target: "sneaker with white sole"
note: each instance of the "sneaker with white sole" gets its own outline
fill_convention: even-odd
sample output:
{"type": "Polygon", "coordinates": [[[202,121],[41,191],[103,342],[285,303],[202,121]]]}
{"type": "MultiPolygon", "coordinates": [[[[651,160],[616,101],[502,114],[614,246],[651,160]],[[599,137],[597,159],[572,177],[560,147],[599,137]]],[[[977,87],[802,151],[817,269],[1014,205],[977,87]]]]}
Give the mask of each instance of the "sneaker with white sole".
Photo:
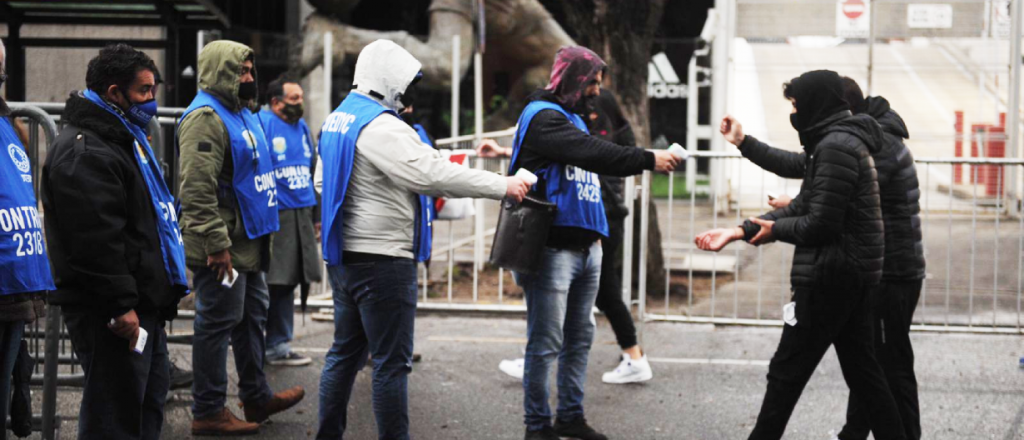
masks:
{"type": "Polygon", "coordinates": [[[523,380],[524,370],[524,364],[525,360],[522,358],[511,360],[502,360],[499,365],[499,369],[506,374],[519,380],[523,380]]]}
{"type": "Polygon", "coordinates": [[[266,363],[273,366],[301,366],[309,364],[312,362],[311,358],[300,355],[294,352],[289,351],[285,356],[273,358],[267,358],[266,363]]]}
{"type": "Polygon", "coordinates": [[[602,379],[603,383],[616,384],[620,384],[642,382],[652,379],[653,373],[646,355],[644,355],[638,360],[633,360],[629,355],[624,353],[622,356],[622,360],[616,369],[612,371],[604,373],[602,379]]]}

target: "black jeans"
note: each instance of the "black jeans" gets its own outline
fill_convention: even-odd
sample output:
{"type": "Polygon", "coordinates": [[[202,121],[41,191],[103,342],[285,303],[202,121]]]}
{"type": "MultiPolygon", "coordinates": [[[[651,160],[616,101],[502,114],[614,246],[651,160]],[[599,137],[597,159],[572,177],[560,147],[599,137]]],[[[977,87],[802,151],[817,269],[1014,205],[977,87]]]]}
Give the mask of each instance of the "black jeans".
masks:
{"type": "Polygon", "coordinates": [[[618,343],[622,349],[628,349],[637,345],[637,336],[636,331],[629,308],[622,300],[622,290],[621,267],[617,253],[623,244],[624,234],[624,219],[608,217],[609,236],[602,240],[603,257],[597,297],[594,305],[605,314],[611,325],[618,343]]]}
{"type": "Polygon", "coordinates": [[[159,440],[164,419],[163,410],[169,387],[169,365],[164,322],[155,314],[138,314],[140,326],[149,333],[143,354],[138,354],[129,349],[129,341],[114,334],[107,326],[109,320],[92,313],[65,310],[63,314],[73,346],[85,372],[85,382],[80,410],[78,435],[80,439],[130,439],[159,440]]]}
{"type": "MultiPolygon", "coordinates": [[[[874,335],[874,345],[878,361],[884,371],[892,394],[896,402],[908,440],[919,440],[921,436],[920,415],[918,396],[918,387],[914,370],[914,354],[909,334],[912,319],[921,293],[922,280],[898,282],[884,282],[877,288],[872,320],[874,335]]],[[[867,439],[870,428],[864,401],[851,391],[849,399],[846,425],[840,433],[839,438],[843,440],[862,440],[867,439]]]]}
{"type": "Polygon", "coordinates": [[[797,290],[795,294],[797,325],[785,325],[779,345],[769,367],[767,391],[755,427],[749,438],[753,440],[769,439],[776,440],[782,437],[791,414],[804,388],[829,346],[835,346],[844,378],[851,391],[863,396],[868,418],[877,440],[905,439],[899,414],[882,370],[875,357],[871,330],[869,293],[865,291],[842,291],[838,290],[797,290]]]}

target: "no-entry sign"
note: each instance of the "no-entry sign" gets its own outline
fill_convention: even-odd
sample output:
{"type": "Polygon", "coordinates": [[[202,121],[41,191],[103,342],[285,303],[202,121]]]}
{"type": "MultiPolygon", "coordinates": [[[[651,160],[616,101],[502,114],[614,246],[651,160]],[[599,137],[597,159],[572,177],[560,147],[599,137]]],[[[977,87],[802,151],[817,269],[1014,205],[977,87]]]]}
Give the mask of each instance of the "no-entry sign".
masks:
{"type": "Polygon", "coordinates": [[[838,0],[836,11],[836,35],[845,38],[868,38],[870,30],[870,0],[838,0]]]}
{"type": "Polygon", "coordinates": [[[860,17],[864,13],[866,8],[864,2],[861,0],[845,0],[841,2],[841,8],[843,13],[847,18],[852,20],[860,17]]]}

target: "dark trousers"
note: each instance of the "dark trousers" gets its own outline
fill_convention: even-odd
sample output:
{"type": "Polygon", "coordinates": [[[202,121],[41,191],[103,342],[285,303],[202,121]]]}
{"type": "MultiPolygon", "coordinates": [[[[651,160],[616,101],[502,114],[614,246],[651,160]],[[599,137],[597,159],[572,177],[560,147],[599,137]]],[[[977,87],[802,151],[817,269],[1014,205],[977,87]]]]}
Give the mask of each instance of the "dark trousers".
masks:
{"type": "Polygon", "coordinates": [[[335,332],[333,344],[327,353],[319,390],[319,427],[316,439],[342,439],[346,428],[348,405],[356,375],[366,363],[368,354],[372,356],[373,379],[372,384],[372,404],[377,424],[378,438],[382,440],[409,440],[408,396],[407,391],[408,375],[412,370],[413,339],[417,296],[416,275],[416,263],[411,259],[396,258],[391,260],[330,266],[327,271],[333,291],[335,332]]]}
{"type": "MultiPolygon", "coordinates": [[[[294,325],[294,292],[296,285],[269,285],[269,302],[266,329],[266,359],[284,358],[291,352],[290,343],[293,339],[294,325]]],[[[301,284],[303,291],[308,291],[310,284],[301,284]]]]}
{"type": "Polygon", "coordinates": [[[623,243],[624,233],[624,219],[608,217],[609,237],[601,240],[602,244],[603,256],[599,286],[595,306],[605,314],[610,323],[620,347],[625,350],[637,345],[637,335],[629,307],[623,302],[622,293],[621,267],[617,254],[623,243]]]}
{"type": "Polygon", "coordinates": [[[65,310],[63,314],[73,346],[85,373],[85,382],[78,420],[78,439],[130,439],[159,440],[164,419],[163,410],[169,387],[169,365],[164,322],[155,314],[144,313],[138,315],[140,324],[149,334],[143,353],[139,354],[129,348],[129,341],[116,335],[107,327],[110,320],[94,313],[65,310]]]}
{"type": "MultiPolygon", "coordinates": [[[[892,394],[896,402],[908,440],[919,440],[921,436],[920,415],[918,396],[918,387],[914,370],[914,353],[909,334],[912,319],[921,293],[922,280],[899,282],[884,282],[876,289],[875,306],[873,312],[874,345],[878,361],[884,371],[892,394]]],[[[866,405],[859,396],[851,391],[849,399],[846,425],[840,433],[839,438],[843,440],[862,440],[867,439],[870,428],[866,405]]]]}
{"type": "Polygon", "coordinates": [[[868,419],[877,440],[905,439],[898,411],[882,370],[875,358],[870,317],[870,293],[862,291],[817,290],[797,290],[795,294],[797,325],[784,325],[781,340],[769,366],[767,391],[755,426],[749,440],[781,439],[790,417],[804,388],[829,346],[835,346],[844,378],[851,391],[863,397],[868,419]]]}
{"type": "Polygon", "coordinates": [[[265,340],[264,332],[266,325],[269,295],[263,272],[240,272],[231,288],[224,287],[217,278],[216,272],[206,267],[193,268],[196,305],[192,355],[194,375],[193,390],[193,415],[197,420],[219,414],[226,407],[228,384],[227,359],[230,343],[238,377],[239,398],[244,404],[263,405],[273,397],[264,372],[265,340]]]}
{"type": "MultiPolygon", "coordinates": [[[[12,386],[12,377],[24,331],[25,321],[17,320],[19,321],[0,322],[0,413],[5,419],[9,415],[12,386]]],[[[7,437],[7,429],[0,429],[0,440],[5,440],[7,437]]]]}

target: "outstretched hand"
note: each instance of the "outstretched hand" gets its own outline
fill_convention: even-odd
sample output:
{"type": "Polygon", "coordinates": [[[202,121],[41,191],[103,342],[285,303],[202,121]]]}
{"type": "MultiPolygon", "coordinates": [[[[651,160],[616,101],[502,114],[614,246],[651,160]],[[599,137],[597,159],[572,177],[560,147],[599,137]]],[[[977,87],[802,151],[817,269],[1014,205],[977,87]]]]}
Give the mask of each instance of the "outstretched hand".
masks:
{"type": "Polygon", "coordinates": [[[729,243],[736,240],[742,239],[743,233],[742,228],[737,227],[733,228],[722,228],[714,229],[698,234],[695,238],[695,243],[699,249],[709,251],[718,252],[729,243]]]}
{"type": "Polygon", "coordinates": [[[511,157],[511,148],[500,147],[494,139],[483,139],[480,144],[476,149],[476,153],[479,157],[484,158],[511,157]]]}
{"type": "Polygon", "coordinates": [[[720,124],[720,132],[728,142],[736,146],[740,145],[745,137],[741,123],[734,117],[730,115],[726,115],[722,120],[720,124]]]}

